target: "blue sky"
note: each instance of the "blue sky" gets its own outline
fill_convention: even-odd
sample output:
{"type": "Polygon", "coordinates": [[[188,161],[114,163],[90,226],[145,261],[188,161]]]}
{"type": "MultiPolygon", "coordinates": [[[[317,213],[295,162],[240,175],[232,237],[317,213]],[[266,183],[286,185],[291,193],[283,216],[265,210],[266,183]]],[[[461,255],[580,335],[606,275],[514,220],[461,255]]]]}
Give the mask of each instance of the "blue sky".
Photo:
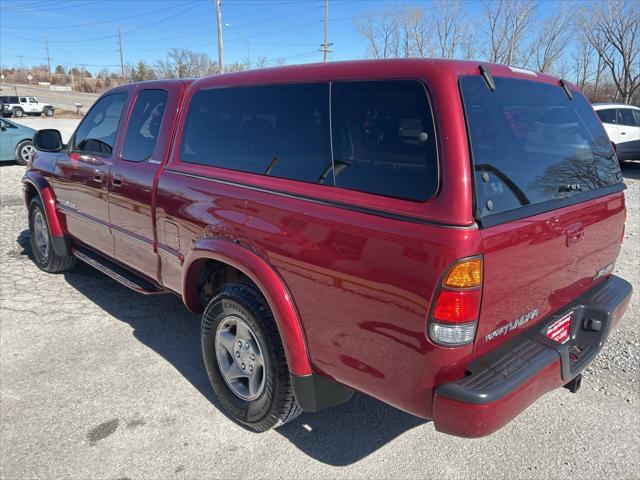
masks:
{"type": "MultiPolygon", "coordinates": [[[[104,67],[114,71],[119,70],[119,54],[117,50],[117,28],[122,30],[125,63],[134,63],[142,59],[152,64],[174,46],[208,54],[217,59],[215,4],[210,0],[0,0],[0,65],[5,66],[19,66],[21,54],[24,66],[45,63],[44,35],[48,37],[53,69],[58,63],[66,67],[83,65],[93,73],[104,67]]],[[[321,61],[323,56],[318,50],[323,40],[324,0],[222,0],[224,30],[225,64],[263,57],[272,60],[283,57],[288,64],[321,61]]],[[[367,48],[365,41],[354,29],[354,19],[396,5],[421,5],[428,7],[429,1],[359,0],[330,0],[329,41],[334,44],[330,60],[363,59],[367,48]]],[[[472,12],[479,12],[480,4],[471,0],[466,7],[472,12]]],[[[544,0],[538,14],[544,14],[547,9],[544,0]]]]}

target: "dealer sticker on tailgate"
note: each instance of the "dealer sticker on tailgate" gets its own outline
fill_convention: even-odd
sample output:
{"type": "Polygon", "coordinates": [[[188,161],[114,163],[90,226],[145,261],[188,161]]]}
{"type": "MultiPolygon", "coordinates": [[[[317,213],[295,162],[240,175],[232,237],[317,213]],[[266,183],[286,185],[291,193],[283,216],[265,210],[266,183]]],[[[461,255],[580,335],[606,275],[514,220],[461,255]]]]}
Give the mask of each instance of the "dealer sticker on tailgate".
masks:
{"type": "Polygon", "coordinates": [[[570,332],[571,320],[573,312],[571,312],[552,323],[547,329],[546,336],[551,339],[559,343],[565,343],[569,340],[570,332]]]}

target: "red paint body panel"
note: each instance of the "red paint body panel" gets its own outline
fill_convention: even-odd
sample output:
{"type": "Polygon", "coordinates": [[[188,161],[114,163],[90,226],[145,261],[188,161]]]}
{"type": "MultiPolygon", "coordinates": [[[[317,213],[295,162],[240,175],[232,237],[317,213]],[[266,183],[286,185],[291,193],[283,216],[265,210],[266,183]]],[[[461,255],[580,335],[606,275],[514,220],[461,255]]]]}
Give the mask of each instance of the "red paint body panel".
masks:
{"type": "Polygon", "coordinates": [[[560,362],[556,361],[545,368],[541,372],[515,390],[495,402],[484,404],[478,404],[464,403],[435,395],[433,415],[434,424],[437,431],[461,437],[474,438],[482,437],[495,432],[513,419],[544,394],[564,384],[560,375],[560,362]]]}
{"type": "MultiPolygon", "coordinates": [[[[617,257],[623,228],[624,198],[621,193],[482,230],[475,224],[471,161],[465,119],[458,83],[460,75],[479,75],[478,63],[441,60],[399,60],[319,64],[234,73],[185,82],[148,82],[116,88],[129,94],[112,158],[100,160],[106,182],[91,182],[97,165],[88,165],[65,152],[53,154],[38,153],[25,180],[36,174],[50,184],[57,199],[61,231],[182,296],[187,307],[198,312],[198,271],[204,260],[225,262],[248,275],[264,293],[278,323],[292,374],[318,373],[419,416],[436,419],[436,429],[462,436],[488,435],[515,416],[542,394],[559,385],[560,369],[556,363],[515,391],[491,405],[469,405],[434,396],[436,386],[462,378],[470,362],[511,338],[519,329],[486,342],[486,335],[535,308],[538,312],[527,327],[566,304],[593,284],[593,274],[617,257]],[[439,188],[428,202],[414,202],[326,186],[181,162],[179,155],[188,104],[198,90],[230,86],[412,78],[424,83],[433,112],[438,152],[439,188]],[[482,256],[484,264],[481,309],[475,343],[455,348],[438,347],[427,337],[427,322],[435,293],[446,267],[462,257],[482,256]],[[162,88],[170,92],[160,140],[152,158],[161,163],[129,163],[119,157],[124,131],[138,91],[147,88],[162,88]],[[121,186],[113,185],[115,174],[126,179],[121,186]],[[61,199],[78,207],[80,213],[63,206],[61,199]]],[[[493,77],[533,78],[504,66],[489,65],[493,77]]],[[[534,81],[558,85],[557,79],[539,73],[534,81]]]]}
{"type": "MultiPolygon", "coordinates": [[[[471,358],[472,346],[456,349],[436,347],[426,337],[426,320],[434,290],[445,266],[459,258],[477,254],[481,246],[478,229],[456,229],[394,220],[237,186],[221,184],[206,178],[187,177],[173,172],[164,172],[158,185],[157,220],[159,225],[168,220],[180,225],[182,254],[188,257],[192,245],[203,237],[237,242],[271,267],[284,282],[297,308],[314,371],[356,388],[418,415],[429,416],[432,386],[463,375],[465,367],[471,358]]],[[[166,285],[175,289],[178,281],[176,269],[173,279],[163,276],[166,285]]]]}

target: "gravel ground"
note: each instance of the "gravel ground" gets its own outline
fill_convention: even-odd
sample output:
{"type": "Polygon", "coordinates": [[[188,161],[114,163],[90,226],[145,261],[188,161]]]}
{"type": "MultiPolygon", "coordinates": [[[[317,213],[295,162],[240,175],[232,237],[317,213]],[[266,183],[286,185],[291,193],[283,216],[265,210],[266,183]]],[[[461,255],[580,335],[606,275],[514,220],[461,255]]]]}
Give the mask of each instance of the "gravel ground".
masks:
{"type": "Polygon", "coordinates": [[[436,433],[432,425],[360,394],[338,408],[314,414],[305,414],[281,429],[256,436],[232,423],[218,410],[199,356],[199,318],[187,313],[179,299],[172,296],[149,298],[137,295],[94,270],[82,266],[65,275],[48,275],[38,270],[28,257],[27,215],[21,199],[20,178],[25,169],[16,165],[0,166],[0,477],[8,479],[55,478],[155,479],[160,478],[426,478],[637,478],[640,471],[640,401],[639,380],[640,340],[638,321],[640,314],[640,163],[625,166],[629,219],[616,273],[631,281],[636,292],[628,311],[593,365],[585,373],[582,389],[576,396],[563,389],[549,393],[495,435],[477,440],[465,440],[436,433]]]}

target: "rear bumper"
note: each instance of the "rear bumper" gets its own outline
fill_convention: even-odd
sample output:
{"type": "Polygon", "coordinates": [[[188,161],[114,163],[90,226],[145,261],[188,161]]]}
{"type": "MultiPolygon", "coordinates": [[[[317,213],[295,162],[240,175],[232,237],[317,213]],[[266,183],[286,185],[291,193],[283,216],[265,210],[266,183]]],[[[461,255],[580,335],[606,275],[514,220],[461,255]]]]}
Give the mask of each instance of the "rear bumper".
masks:
{"type": "Polygon", "coordinates": [[[631,298],[632,288],[628,282],[616,276],[611,276],[562,309],[515,338],[474,362],[468,368],[468,375],[462,379],[439,386],[435,391],[433,411],[433,417],[436,430],[457,436],[473,438],[491,434],[509,422],[536,400],[549,391],[570,382],[589,364],[601,349],[609,333],[618,323],[631,298]],[[569,340],[562,345],[546,337],[548,326],[569,312],[573,312],[569,340]]]}

